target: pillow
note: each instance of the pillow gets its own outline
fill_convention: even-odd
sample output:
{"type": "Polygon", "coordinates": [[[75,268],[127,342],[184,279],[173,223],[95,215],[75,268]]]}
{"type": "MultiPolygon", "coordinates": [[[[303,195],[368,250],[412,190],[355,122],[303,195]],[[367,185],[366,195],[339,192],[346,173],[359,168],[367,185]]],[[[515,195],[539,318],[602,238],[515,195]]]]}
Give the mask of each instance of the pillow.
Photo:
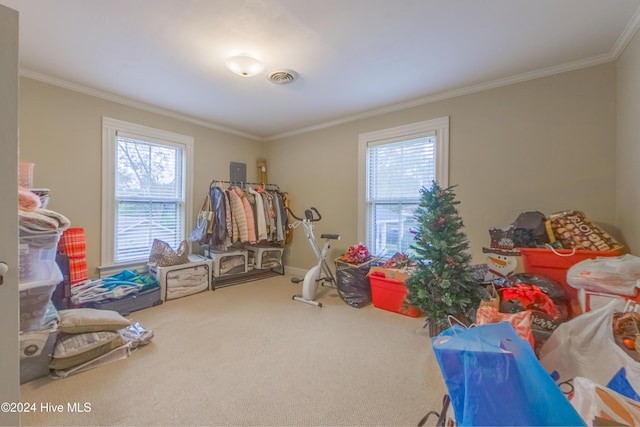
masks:
{"type": "Polygon", "coordinates": [[[58,370],[70,368],[87,362],[125,344],[125,343],[118,332],[90,332],[81,334],[63,335],[58,339],[54,348],[53,357],[49,364],[49,368],[58,370]]]}
{"type": "Polygon", "coordinates": [[[61,332],[73,334],[102,331],[117,331],[130,325],[130,321],[122,316],[117,311],[96,309],[90,308],[79,308],[77,309],[60,310],[58,313],[60,317],[59,328],[61,332]]]}

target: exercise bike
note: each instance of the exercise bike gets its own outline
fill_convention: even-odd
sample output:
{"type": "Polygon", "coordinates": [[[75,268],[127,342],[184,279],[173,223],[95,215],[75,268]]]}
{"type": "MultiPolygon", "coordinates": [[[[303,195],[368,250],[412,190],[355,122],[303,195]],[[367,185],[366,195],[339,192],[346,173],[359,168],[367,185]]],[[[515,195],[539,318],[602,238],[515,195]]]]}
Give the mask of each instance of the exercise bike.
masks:
{"type": "Polygon", "coordinates": [[[316,292],[319,284],[330,283],[326,286],[336,287],[336,283],[335,278],[325,259],[329,249],[331,240],[339,240],[341,235],[335,234],[323,234],[319,237],[326,239],[325,245],[321,248],[315,237],[313,230],[313,223],[321,220],[322,217],[316,208],[312,207],[306,210],[304,219],[297,216],[287,207],[287,211],[297,220],[288,226],[291,228],[295,228],[302,224],[307,238],[317,258],[317,262],[305,275],[304,279],[296,278],[291,279],[292,282],[298,284],[302,281],[302,295],[294,295],[291,299],[320,307],[322,307],[322,303],[315,301],[316,292]]]}

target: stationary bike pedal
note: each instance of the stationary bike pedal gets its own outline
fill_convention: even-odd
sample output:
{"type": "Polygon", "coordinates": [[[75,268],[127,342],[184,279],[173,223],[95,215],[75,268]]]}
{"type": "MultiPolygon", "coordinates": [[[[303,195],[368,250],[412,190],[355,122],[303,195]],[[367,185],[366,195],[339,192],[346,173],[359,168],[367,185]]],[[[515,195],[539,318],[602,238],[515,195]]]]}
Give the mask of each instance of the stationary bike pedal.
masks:
{"type": "Polygon", "coordinates": [[[303,280],[299,278],[291,278],[291,282],[295,284],[298,284],[302,282],[303,280]]]}

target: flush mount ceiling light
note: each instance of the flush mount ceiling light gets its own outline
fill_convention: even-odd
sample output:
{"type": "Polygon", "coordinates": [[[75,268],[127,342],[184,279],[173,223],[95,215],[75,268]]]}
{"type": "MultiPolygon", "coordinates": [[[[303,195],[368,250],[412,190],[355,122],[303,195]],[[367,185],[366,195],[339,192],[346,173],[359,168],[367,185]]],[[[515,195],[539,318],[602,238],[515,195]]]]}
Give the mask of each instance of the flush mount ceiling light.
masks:
{"type": "Polygon", "coordinates": [[[237,55],[237,56],[229,57],[225,62],[227,68],[234,73],[239,75],[243,77],[251,77],[263,72],[264,66],[261,62],[254,58],[246,54],[237,55]]]}

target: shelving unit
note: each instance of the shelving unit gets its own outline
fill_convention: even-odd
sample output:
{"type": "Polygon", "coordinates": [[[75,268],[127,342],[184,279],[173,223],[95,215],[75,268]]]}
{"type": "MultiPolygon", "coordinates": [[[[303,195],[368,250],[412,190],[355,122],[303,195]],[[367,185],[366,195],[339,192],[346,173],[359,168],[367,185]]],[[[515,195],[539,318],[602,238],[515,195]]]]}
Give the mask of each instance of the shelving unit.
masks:
{"type": "Polygon", "coordinates": [[[271,277],[285,275],[284,265],[281,266],[268,269],[252,269],[245,273],[235,274],[219,277],[215,277],[212,284],[213,290],[220,288],[239,284],[271,277]]]}

